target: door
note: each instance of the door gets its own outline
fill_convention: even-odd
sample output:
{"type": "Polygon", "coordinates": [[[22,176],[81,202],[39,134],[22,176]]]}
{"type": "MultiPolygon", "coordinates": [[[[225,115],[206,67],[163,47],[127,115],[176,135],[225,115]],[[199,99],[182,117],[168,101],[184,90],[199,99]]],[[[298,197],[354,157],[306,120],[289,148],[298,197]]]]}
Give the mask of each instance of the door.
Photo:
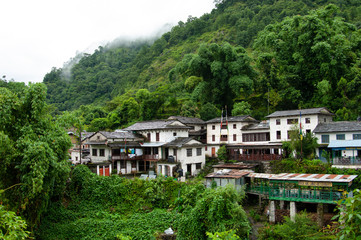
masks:
{"type": "Polygon", "coordinates": [[[212,157],[215,157],[215,152],[216,154],[215,147],[212,147],[211,151],[212,153],[212,157]]]}

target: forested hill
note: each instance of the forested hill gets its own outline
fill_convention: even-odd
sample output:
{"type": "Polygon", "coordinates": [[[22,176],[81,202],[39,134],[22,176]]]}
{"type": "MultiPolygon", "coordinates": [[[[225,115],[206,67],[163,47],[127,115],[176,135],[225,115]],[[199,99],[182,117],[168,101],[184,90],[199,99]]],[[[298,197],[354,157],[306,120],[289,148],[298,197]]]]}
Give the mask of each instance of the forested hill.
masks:
{"type": "Polygon", "coordinates": [[[62,69],[52,69],[43,79],[48,88],[48,102],[55,105],[60,111],[77,109],[82,105],[104,106],[99,117],[108,120],[108,128],[118,127],[135,120],[143,120],[177,114],[210,118],[209,112],[216,114],[226,104],[231,114],[251,113],[260,119],[272,111],[292,108],[324,106],[337,113],[339,119],[351,119],[360,114],[361,108],[358,103],[360,99],[360,51],[361,3],[357,0],[342,1],[308,0],[218,0],[215,9],[210,13],[198,18],[189,17],[186,23],[181,22],[155,41],[142,41],[120,44],[116,47],[100,47],[92,54],[86,54],[79,56],[62,69]],[[110,123],[115,116],[120,116],[124,119],[114,124],[110,123]]]}

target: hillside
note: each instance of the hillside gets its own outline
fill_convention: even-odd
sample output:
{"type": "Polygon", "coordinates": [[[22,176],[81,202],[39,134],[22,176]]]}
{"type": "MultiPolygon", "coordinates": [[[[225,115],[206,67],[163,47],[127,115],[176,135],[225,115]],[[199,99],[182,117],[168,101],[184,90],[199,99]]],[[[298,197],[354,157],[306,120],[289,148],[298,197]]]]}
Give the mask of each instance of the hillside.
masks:
{"type": "Polygon", "coordinates": [[[216,114],[227,104],[230,114],[236,102],[235,113],[246,110],[251,112],[256,118],[262,118],[270,111],[302,107],[326,106],[336,113],[339,119],[352,119],[358,116],[360,112],[357,105],[359,94],[356,90],[360,83],[360,48],[361,4],[357,1],[318,1],[304,0],[300,1],[284,0],[275,1],[225,0],[218,2],[214,11],[199,18],[189,18],[186,23],[181,22],[155,41],[141,41],[100,47],[92,54],[84,54],[62,69],[52,69],[43,79],[48,88],[48,101],[61,111],[78,109],[82,105],[103,106],[104,116],[101,125],[108,128],[118,127],[138,119],[144,120],[178,114],[208,118],[213,116],[204,116],[210,110],[216,114]],[[209,65],[192,65],[198,58],[203,45],[204,51],[212,46],[225,54],[233,53],[227,57],[235,59],[225,64],[225,59],[211,51],[212,59],[202,58],[203,63],[210,61],[209,65]],[[288,24],[296,24],[300,21],[305,26],[295,27],[295,32],[283,31],[283,35],[275,36],[288,24]],[[125,119],[117,124],[111,123],[111,117],[125,113],[125,119]],[[288,43],[283,46],[278,46],[274,43],[288,41],[282,37],[299,39],[298,43],[288,43]],[[139,113],[128,119],[128,108],[139,109],[139,113]],[[136,97],[138,89],[147,89],[146,98],[136,97]],[[220,63],[218,77],[214,73],[212,61],[220,63]],[[225,93],[227,99],[216,91],[204,91],[211,88],[216,88],[225,93]],[[145,104],[149,104],[153,98],[152,109],[145,113],[145,104]],[[227,66],[236,65],[244,70],[236,71],[227,66]],[[311,17],[320,22],[315,24],[311,28],[306,25],[313,25],[311,17]],[[332,2],[337,8],[323,8],[332,2]],[[274,37],[276,42],[270,43],[268,35],[274,37]],[[309,11],[322,8],[318,13],[309,11]],[[308,38],[302,45],[301,38],[308,38]],[[274,26],[265,28],[269,23],[274,26]],[[225,47],[226,41],[231,46],[225,47]]]}

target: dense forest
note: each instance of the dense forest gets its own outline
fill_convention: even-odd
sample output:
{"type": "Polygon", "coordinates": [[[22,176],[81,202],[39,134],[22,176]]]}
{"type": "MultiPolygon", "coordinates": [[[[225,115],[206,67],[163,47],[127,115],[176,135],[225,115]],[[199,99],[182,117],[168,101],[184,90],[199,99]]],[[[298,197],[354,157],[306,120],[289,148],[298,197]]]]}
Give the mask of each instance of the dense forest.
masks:
{"type": "Polygon", "coordinates": [[[43,79],[48,88],[48,103],[53,104],[55,112],[83,109],[77,113],[88,120],[84,122],[94,130],[107,128],[112,129],[126,125],[133,121],[167,117],[176,114],[187,116],[196,116],[206,120],[215,116],[226,104],[231,114],[251,113],[256,118],[263,119],[270,111],[324,106],[336,113],[337,120],[354,120],[360,113],[359,99],[360,95],[360,59],[361,39],[360,35],[361,19],[361,4],[357,1],[313,1],[309,0],[297,1],[288,0],[248,1],[225,0],[217,1],[215,9],[199,18],[191,17],[185,22],[180,22],[157,40],[125,42],[116,41],[104,47],[100,47],[92,54],[80,54],[59,69],[53,68],[43,79]]]}

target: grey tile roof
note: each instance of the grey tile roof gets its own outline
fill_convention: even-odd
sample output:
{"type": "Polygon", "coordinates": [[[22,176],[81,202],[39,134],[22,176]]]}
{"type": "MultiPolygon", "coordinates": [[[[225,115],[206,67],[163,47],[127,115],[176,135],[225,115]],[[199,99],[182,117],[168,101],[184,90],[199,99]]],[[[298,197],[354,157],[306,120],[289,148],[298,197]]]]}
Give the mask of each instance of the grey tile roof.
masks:
{"type": "Polygon", "coordinates": [[[278,117],[295,116],[299,116],[301,111],[301,115],[313,115],[317,114],[326,115],[331,115],[333,116],[334,114],[330,112],[327,108],[321,107],[323,108],[315,108],[305,109],[291,110],[281,111],[277,111],[265,117],[269,118],[278,117]]]}
{"type": "Polygon", "coordinates": [[[247,125],[243,127],[242,126],[242,130],[269,130],[270,128],[268,120],[267,122],[263,122],[251,124],[247,125]]]}
{"type": "Polygon", "coordinates": [[[197,118],[190,117],[178,116],[171,116],[167,119],[170,120],[177,120],[184,124],[191,124],[200,125],[204,125],[207,123],[201,119],[197,118]]]}
{"type": "MultiPolygon", "coordinates": [[[[125,138],[132,139],[143,138],[141,135],[134,133],[130,131],[117,130],[113,132],[101,131],[99,131],[99,134],[100,133],[108,139],[117,139],[121,138],[121,139],[125,138]]],[[[90,135],[86,136],[89,138],[96,134],[97,132],[95,132],[90,135]]]]}
{"type": "Polygon", "coordinates": [[[151,130],[162,129],[189,129],[190,127],[179,125],[171,125],[174,123],[180,121],[174,120],[155,120],[151,121],[148,121],[138,122],[122,130],[131,131],[151,130]]]}
{"type": "MultiPolygon", "coordinates": [[[[195,140],[191,137],[179,137],[174,140],[164,145],[166,147],[182,147],[184,145],[188,145],[186,144],[192,140],[195,140]]],[[[199,145],[201,146],[204,145],[200,143],[199,145]]]]}
{"type": "Polygon", "coordinates": [[[354,132],[361,131],[361,122],[353,121],[338,121],[334,122],[324,123],[319,123],[316,127],[313,132],[316,133],[320,133],[339,132],[354,132]]]}
{"type": "MultiPolygon", "coordinates": [[[[243,115],[241,116],[233,116],[227,117],[228,122],[259,122],[250,116],[248,115],[243,115]]],[[[221,122],[221,118],[219,117],[220,118],[215,118],[210,120],[206,122],[207,124],[212,123],[219,123],[221,122]]],[[[227,118],[223,117],[223,123],[226,123],[226,119],[227,118]]]]}

